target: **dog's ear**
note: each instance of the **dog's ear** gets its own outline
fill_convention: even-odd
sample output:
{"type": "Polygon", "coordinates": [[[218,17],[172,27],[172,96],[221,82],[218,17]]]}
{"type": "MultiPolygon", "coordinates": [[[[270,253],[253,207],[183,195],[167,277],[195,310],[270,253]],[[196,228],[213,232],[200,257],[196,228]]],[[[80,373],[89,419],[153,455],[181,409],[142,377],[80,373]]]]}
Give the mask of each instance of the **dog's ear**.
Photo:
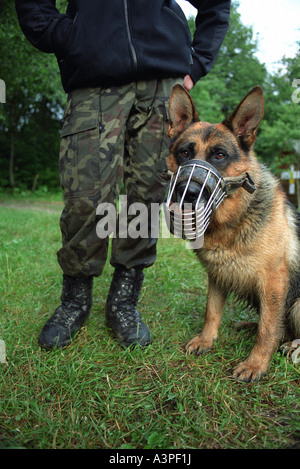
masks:
{"type": "Polygon", "coordinates": [[[199,119],[197,111],[190,95],[182,85],[176,84],[173,88],[169,103],[169,123],[167,133],[170,138],[174,138],[177,134],[184,130],[187,126],[193,122],[199,121],[199,119]]]}
{"type": "Polygon", "coordinates": [[[238,139],[249,148],[255,141],[258,127],[263,117],[264,111],[264,100],[262,88],[257,86],[252,89],[240,103],[231,115],[227,119],[223,121],[223,124],[230,128],[238,139]]]}

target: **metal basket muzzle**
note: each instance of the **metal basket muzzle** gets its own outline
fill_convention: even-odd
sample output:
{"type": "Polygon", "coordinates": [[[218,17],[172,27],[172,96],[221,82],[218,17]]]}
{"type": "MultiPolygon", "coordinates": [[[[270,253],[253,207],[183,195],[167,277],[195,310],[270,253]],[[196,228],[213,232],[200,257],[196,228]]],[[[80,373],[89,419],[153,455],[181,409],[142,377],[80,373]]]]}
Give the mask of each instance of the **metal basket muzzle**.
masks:
{"type": "Polygon", "coordinates": [[[175,236],[192,241],[199,241],[196,247],[199,248],[203,243],[203,236],[208,226],[215,211],[226,196],[226,184],[220,173],[207,162],[199,160],[190,160],[189,162],[179,167],[176,172],[172,175],[169,188],[166,205],[167,212],[165,212],[168,228],[175,236]]]}

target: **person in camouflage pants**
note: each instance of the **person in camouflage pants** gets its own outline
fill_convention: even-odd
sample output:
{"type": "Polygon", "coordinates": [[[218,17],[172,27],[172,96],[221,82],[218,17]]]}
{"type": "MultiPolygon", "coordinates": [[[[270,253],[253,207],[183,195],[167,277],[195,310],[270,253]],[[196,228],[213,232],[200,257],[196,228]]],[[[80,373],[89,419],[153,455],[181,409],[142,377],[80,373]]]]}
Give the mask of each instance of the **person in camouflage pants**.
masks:
{"type": "Polygon", "coordinates": [[[63,274],[61,303],[44,326],[39,336],[39,345],[48,349],[67,346],[71,342],[88,317],[92,306],[93,279],[100,276],[107,259],[109,232],[102,236],[99,227],[105,218],[103,207],[113,206],[115,210],[123,183],[129,209],[136,203],[147,210],[141,223],[144,235],[128,231],[134,221],[133,215],[128,216],[125,225],[121,210],[119,215],[121,223],[116,223],[112,239],[111,262],[114,272],[106,303],[106,322],[123,346],[137,345],[146,346],[151,342],[151,334],[136,307],[144,276],[143,269],[152,265],[156,257],[157,232],[152,234],[151,228],[159,224],[159,212],[151,210],[153,204],[160,206],[166,196],[167,182],[163,177],[167,152],[166,129],[168,100],[174,84],[180,82],[189,91],[195,83],[211,69],[228,28],[230,12],[230,0],[190,0],[191,4],[197,9],[196,28],[192,38],[187,20],[176,0],[68,0],[66,12],[62,13],[57,9],[55,0],[14,0],[20,26],[29,42],[44,53],[55,53],[60,71],[63,88],[68,95],[61,138],[60,159],[60,175],[65,204],[61,217],[62,246],[57,255],[63,274]]]}
{"type": "MultiPolygon", "coordinates": [[[[119,236],[118,230],[112,236],[111,264],[116,268],[106,306],[106,323],[113,329],[121,344],[125,346],[138,343],[143,346],[149,344],[151,340],[150,331],[135,308],[144,276],[143,269],[155,263],[157,238],[151,238],[151,224],[159,225],[159,220],[154,220],[151,211],[151,204],[161,204],[165,199],[168,183],[164,177],[167,170],[168,141],[166,135],[168,100],[175,83],[183,83],[181,79],[171,79],[140,81],[118,87],[104,88],[91,88],[76,90],[69,94],[64,115],[59,159],[60,179],[64,194],[64,207],[60,220],[62,236],[62,247],[57,254],[59,263],[64,273],[65,291],[68,279],[78,278],[82,283],[90,282],[89,295],[80,304],[87,303],[88,313],[92,302],[92,278],[100,276],[107,260],[109,237],[99,238],[97,231],[97,225],[101,216],[97,214],[99,206],[111,203],[116,206],[123,183],[128,205],[135,203],[143,203],[147,209],[149,216],[147,223],[149,235],[144,237],[119,236]]],[[[59,326],[52,321],[62,321],[62,312],[66,316],[66,306],[69,302],[61,298],[65,308],[59,307],[56,313],[44,327],[39,338],[40,344],[44,346],[49,344],[49,322],[52,329],[59,326]]],[[[78,284],[75,293],[66,296],[80,297],[78,284]]],[[[62,332],[58,344],[64,344],[62,332]]],[[[54,339],[51,343],[57,342],[57,334],[54,334],[54,339]]],[[[69,323],[65,321],[70,328],[73,324],[72,319],[69,323]]],[[[132,217],[125,215],[129,223],[132,217]]]]}
{"type": "MultiPolygon", "coordinates": [[[[107,259],[108,238],[100,239],[95,231],[99,218],[95,212],[98,206],[107,202],[116,204],[120,193],[123,182],[128,205],[137,202],[143,203],[150,210],[151,203],[160,203],[164,202],[167,183],[162,174],[167,171],[166,162],[168,147],[166,131],[168,99],[176,79],[144,81],[107,89],[95,88],[75,91],[69,94],[65,112],[60,151],[60,176],[63,189],[65,205],[60,222],[63,240],[63,246],[58,253],[58,261],[64,273],[73,277],[91,276],[100,276],[107,259]]],[[[144,268],[152,265],[156,257],[156,239],[151,239],[150,234],[148,238],[119,238],[117,234],[112,240],[112,248],[111,263],[114,267],[123,266],[129,269],[136,267],[144,268]]],[[[151,222],[156,222],[149,219],[149,232],[151,222]]]]}

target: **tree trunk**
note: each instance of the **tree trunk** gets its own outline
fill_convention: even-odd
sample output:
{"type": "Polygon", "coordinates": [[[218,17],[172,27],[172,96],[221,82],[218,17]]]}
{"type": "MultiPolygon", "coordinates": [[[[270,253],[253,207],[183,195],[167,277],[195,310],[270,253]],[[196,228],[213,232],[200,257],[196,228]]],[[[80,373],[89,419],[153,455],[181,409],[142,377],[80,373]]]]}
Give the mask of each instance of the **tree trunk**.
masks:
{"type": "Polygon", "coordinates": [[[36,174],[34,178],[31,190],[33,192],[35,192],[37,184],[38,178],[39,178],[39,174],[36,174]]]}

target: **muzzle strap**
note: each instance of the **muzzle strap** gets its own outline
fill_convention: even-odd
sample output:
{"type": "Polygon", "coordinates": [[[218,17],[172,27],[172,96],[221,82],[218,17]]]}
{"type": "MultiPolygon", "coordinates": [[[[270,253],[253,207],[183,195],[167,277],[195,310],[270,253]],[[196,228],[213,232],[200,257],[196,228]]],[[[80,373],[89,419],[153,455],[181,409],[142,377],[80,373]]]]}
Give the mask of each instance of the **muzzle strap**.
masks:
{"type": "Polygon", "coordinates": [[[238,188],[243,187],[248,193],[252,194],[256,189],[256,187],[252,179],[248,173],[247,174],[247,171],[245,176],[240,176],[232,178],[224,178],[224,181],[226,185],[226,194],[229,195],[235,192],[238,188]]]}

